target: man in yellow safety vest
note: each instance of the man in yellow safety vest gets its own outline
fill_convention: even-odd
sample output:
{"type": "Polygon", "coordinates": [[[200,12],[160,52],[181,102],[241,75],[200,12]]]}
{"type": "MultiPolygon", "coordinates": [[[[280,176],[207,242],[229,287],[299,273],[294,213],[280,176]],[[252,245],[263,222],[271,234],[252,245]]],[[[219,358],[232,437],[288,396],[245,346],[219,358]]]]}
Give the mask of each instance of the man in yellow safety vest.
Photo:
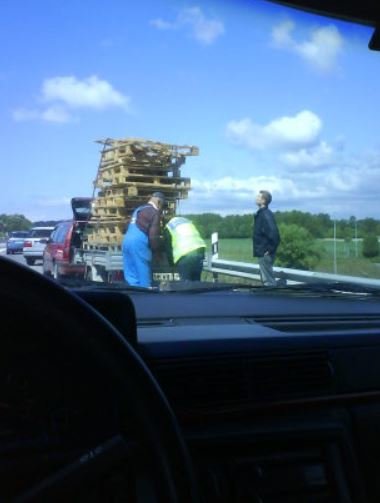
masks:
{"type": "Polygon", "coordinates": [[[165,227],[165,240],[169,263],[176,266],[181,280],[194,281],[200,281],[205,253],[206,245],[195,226],[191,221],[183,217],[173,217],[165,227]]]}

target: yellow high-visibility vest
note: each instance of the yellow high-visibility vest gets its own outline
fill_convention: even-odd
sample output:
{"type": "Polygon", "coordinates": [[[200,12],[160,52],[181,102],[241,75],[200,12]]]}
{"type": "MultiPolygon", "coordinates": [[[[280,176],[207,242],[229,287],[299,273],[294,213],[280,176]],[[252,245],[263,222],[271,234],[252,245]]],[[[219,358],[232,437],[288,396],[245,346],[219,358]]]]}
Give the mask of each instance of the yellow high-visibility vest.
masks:
{"type": "Polygon", "coordinates": [[[198,231],[192,222],[185,218],[181,217],[174,217],[167,223],[166,227],[169,232],[171,237],[173,258],[175,264],[185,255],[200,248],[206,248],[206,245],[204,241],[201,237],[198,231]]]}

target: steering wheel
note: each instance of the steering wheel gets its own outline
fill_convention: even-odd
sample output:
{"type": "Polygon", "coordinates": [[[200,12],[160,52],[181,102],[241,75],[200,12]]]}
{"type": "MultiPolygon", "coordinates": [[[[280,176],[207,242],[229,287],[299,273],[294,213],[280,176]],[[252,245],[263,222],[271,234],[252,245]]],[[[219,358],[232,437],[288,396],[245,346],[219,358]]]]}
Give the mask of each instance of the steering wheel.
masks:
{"type": "MultiPolygon", "coordinates": [[[[49,326],[60,326],[60,330],[49,333],[53,344],[58,345],[63,342],[75,351],[83,351],[104,369],[104,375],[116,382],[119,389],[120,408],[133,418],[135,440],[153,462],[156,475],[156,496],[158,500],[167,503],[194,503],[199,501],[195,479],[189,454],[174,414],[165,396],[149,370],[137,353],[120,333],[112,325],[87,303],[55,282],[34,271],[7,258],[0,257],[0,307],[2,330],[11,330],[14,325],[9,308],[14,305],[29,327],[38,326],[42,319],[49,326]]],[[[53,486],[49,488],[49,499],[54,500],[54,476],[45,484],[23,493],[17,501],[40,501],[44,495],[43,486],[53,486]]],[[[135,330],[135,320],[131,320],[131,329],[135,330]]],[[[121,435],[130,440],[126,433],[121,431],[121,435]]]]}

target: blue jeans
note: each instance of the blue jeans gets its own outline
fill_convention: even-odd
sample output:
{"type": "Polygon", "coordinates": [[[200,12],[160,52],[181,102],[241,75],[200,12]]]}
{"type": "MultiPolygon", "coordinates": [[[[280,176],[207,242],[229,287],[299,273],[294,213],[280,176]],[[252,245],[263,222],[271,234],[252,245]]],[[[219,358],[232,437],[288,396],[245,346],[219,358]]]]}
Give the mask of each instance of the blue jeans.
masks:
{"type": "Polygon", "coordinates": [[[277,284],[274,275],[273,271],[273,267],[275,256],[271,255],[266,255],[258,258],[258,262],[260,267],[261,280],[264,286],[276,286],[277,284]]]}
{"type": "Polygon", "coordinates": [[[152,258],[152,252],[149,246],[148,236],[144,233],[134,224],[130,224],[127,232],[123,240],[122,248],[123,254],[123,260],[124,276],[129,285],[145,287],[150,287],[152,284],[152,270],[151,266],[152,258]]]}

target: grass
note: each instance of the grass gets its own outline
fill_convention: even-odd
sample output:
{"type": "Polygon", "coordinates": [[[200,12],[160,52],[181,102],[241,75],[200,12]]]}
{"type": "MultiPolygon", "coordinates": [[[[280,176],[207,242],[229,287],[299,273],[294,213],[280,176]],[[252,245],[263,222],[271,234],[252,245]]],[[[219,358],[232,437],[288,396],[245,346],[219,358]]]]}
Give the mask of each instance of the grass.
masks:
{"type": "MultiPolygon", "coordinates": [[[[357,241],[357,249],[356,247],[356,243],[352,241],[350,242],[346,242],[343,240],[336,240],[336,248],[337,258],[355,258],[356,256],[361,257],[362,251],[362,241],[357,241]]],[[[334,248],[334,241],[331,239],[322,239],[318,241],[322,246],[328,256],[333,256],[334,248]]]]}
{"type": "MultiPolygon", "coordinates": [[[[219,239],[219,259],[242,261],[240,262],[251,262],[253,263],[257,261],[252,255],[252,240],[248,238],[244,238],[240,239],[219,239]]],[[[211,246],[209,243],[207,250],[211,250],[211,246]]]]}
{"type": "MultiPolygon", "coordinates": [[[[337,273],[345,275],[373,278],[380,278],[380,266],[371,260],[361,256],[361,242],[358,242],[357,252],[359,257],[356,257],[356,246],[354,242],[337,241],[336,242],[336,253],[337,273]]],[[[227,260],[232,260],[251,263],[255,263],[258,261],[252,255],[252,240],[248,238],[243,239],[219,239],[219,258],[227,260]]],[[[330,273],[334,273],[334,261],[333,257],[334,249],[334,244],[333,240],[319,240],[319,241],[324,252],[322,257],[315,269],[317,271],[330,273]]],[[[208,251],[212,248],[208,243],[208,251]]]]}

